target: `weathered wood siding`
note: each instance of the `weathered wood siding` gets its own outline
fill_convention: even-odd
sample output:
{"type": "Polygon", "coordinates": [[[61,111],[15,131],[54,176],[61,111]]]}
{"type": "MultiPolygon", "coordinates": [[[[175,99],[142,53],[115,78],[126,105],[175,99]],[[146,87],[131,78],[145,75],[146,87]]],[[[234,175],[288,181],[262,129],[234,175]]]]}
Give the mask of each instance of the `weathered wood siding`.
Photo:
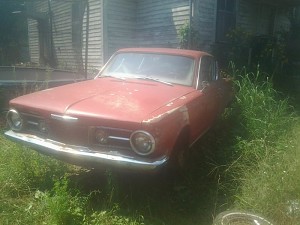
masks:
{"type": "Polygon", "coordinates": [[[199,32],[199,39],[201,50],[207,51],[211,51],[212,44],[215,42],[216,28],[216,18],[217,0],[195,0],[194,5],[194,17],[192,18],[192,22],[193,28],[199,32]]]}
{"type": "Polygon", "coordinates": [[[189,21],[189,0],[163,0],[165,1],[157,0],[138,0],[137,3],[137,31],[136,35],[138,39],[139,46],[160,47],[179,47],[179,42],[178,31],[183,25],[189,21]]]}
{"type": "Polygon", "coordinates": [[[37,21],[32,19],[28,19],[28,38],[29,44],[28,42],[29,48],[29,56],[30,62],[37,64],[39,64],[39,40],[38,27],[37,21]]]}
{"type": "Polygon", "coordinates": [[[237,27],[240,27],[244,29],[250,33],[254,35],[270,35],[273,33],[274,27],[274,14],[275,6],[264,4],[266,3],[250,2],[252,1],[241,0],[240,2],[239,0],[237,19],[237,27]]]}
{"type": "Polygon", "coordinates": [[[117,49],[121,48],[132,47],[136,46],[136,30],[137,24],[136,24],[137,0],[104,0],[105,4],[104,5],[105,8],[104,13],[105,28],[104,32],[105,44],[104,49],[105,47],[105,58],[108,59],[117,49]]]}
{"type": "MultiPolygon", "coordinates": [[[[58,67],[68,69],[82,69],[85,64],[86,42],[88,41],[88,56],[87,65],[89,70],[95,68],[101,67],[112,54],[119,48],[132,47],[169,47],[178,48],[180,43],[179,34],[179,29],[190,21],[190,0],[88,0],[89,4],[89,19],[86,8],[83,16],[82,39],[82,45],[80,51],[74,46],[74,27],[72,31],[72,12],[72,1],[51,1],[51,5],[53,16],[53,45],[55,52],[55,56],[58,63],[58,67]],[[81,59],[78,58],[78,52],[81,52],[81,59]],[[79,66],[80,59],[83,65],[79,66]],[[86,36],[88,29],[88,39],[86,36]]],[[[289,22],[283,11],[278,5],[264,2],[244,0],[237,0],[236,13],[236,26],[240,27],[254,35],[266,35],[284,29],[289,30],[289,22]]],[[[200,50],[211,51],[216,39],[217,4],[218,0],[193,0],[193,13],[192,22],[193,28],[199,32],[200,50]]],[[[34,19],[28,19],[29,47],[31,62],[39,63],[39,39],[38,22],[34,19]]],[[[38,0],[30,4],[33,11],[48,13],[48,0],[38,0]]]]}
{"type": "MultiPolygon", "coordinates": [[[[87,13],[85,8],[82,31],[82,59],[83,65],[78,65],[78,51],[73,43],[72,16],[72,2],[68,1],[51,1],[52,19],[53,48],[58,68],[77,70],[82,69],[84,65],[85,55],[87,19],[87,13]]],[[[88,55],[88,69],[103,66],[103,53],[102,48],[103,44],[102,15],[102,0],[89,0],[89,9],[90,7],[89,20],[88,55]]],[[[29,48],[30,54],[30,60],[35,63],[40,64],[39,39],[38,23],[36,19],[28,19],[29,48]]],[[[45,14],[48,13],[48,2],[45,0],[41,0],[30,4],[31,10],[38,13],[44,12],[45,14]]]]}
{"type": "Polygon", "coordinates": [[[284,31],[288,31],[290,30],[290,26],[291,24],[289,18],[288,19],[286,9],[282,8],[279,7],[277,11],[276,12],[275,22],[274,31],[277,32],[284,31]]]}
{"type": "MultiPolygon", "coordinates": [[[[61,2],[51,1],[52,19],[52,25],[53,45],[55,57],[59,68],[72,69],[76,66],[74,59],[72,44],[72,31],[71,20],[72,16],[71,11],[72,7],[70,2],[61,2]]],[[[39,44],[39,38],[38,21],[35,19],[29,19],[28,23],[29,41],[30,56],[31,62],[41,64],[40,59],[39,44]]],[[[48,14],[49,11],[48,6],[48,1],[42,0],[34,3],[29,6],[34,8],[32,9],[33,13],[41,13],[48,14]]]]}
{"type": "Polygon", "coordinates": [[[76,69],[77,66],[75,61],[73,48],[72,45],[72,4],[69,2],[63,2],[51,1],[51,6],[53,17],[52,29],[54,48],[58,66],[59,68],[70,69],[76,69]]]}
{"type": "Polygon", "coordinates": [[[271,35],[278,31],[288,31],[290,23],[287,16],[286,11],[281,5],[275,4],[271,2],[259,2],[244,0],[240,0],[238,5],[237,12],[237,26],[242,28],[248,32],[253,35],[271,35]]]}
{"type": "MultiPolygon", "coordinates": [[[[28,21],[28,31],[29,49],[29,53],[31,63],[40,64],[40,60],[39,41],[39,36],[38,25],[37,20],[29,18],[28,21]]],[[[38,0],[34,3],[36,4],[29,4],[28,7],[29,12],[33,14],[37,12],[41,13],[45,13],[48,11],[48,7],[46,2],[43,0],[38,1],[38,0]]]]}
{"type": "MultiPolygon", "coordinates": [[[[100,68],[104,64],[103,45],[104,47],[103,32],[103,0],[89,0],[89,14],[88,37],[88,58],[87,62],[88,70],[91,70],[95,68],[100,68]]],[[[82,53],[83,61],[85,61],[86,43],[87,16],[87,11],[85,11],[83,22],[83,49],[82,53]]]]}
{"type": "Polygon", "coordinates": [[[258,14],[259,10],[258,4],[252,1],[243,0],[239,0],[241,1],[238,1],[237,11],[237,15],[236,26],[243,29],[252,34],[256,34],[258,29],[257,25],[259,22],[259,18],[258,14]]]}

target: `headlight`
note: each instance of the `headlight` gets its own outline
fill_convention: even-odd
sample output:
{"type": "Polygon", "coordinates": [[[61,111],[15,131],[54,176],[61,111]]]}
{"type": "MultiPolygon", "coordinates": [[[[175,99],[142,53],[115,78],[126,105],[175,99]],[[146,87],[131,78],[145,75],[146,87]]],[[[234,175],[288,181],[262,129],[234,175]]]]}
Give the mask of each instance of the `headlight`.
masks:
{"type": "Polygon", "coordinates": [[[152,135],[144,131],[136,131],[131,135],[130,140],[130,142],[131,146],[136,153],[140,155],[148,155],[152,153],[154,151],[155,147],[155,141],[152,135]]]}
{"type": "Polygon", "coordinates": [[[95,134],[95,138],[98,143],[101,144],[107,144],[108,142],[108,137],[109,137],[108,133],[104,130],[103,130],[100,129],[96,130],[95,134]]]}
{"type": "Polygon", "coordinates": [[[23,127],[23,120],[19,113],[15,110],[14,109],[10,109],[7,114],[7,120],[9,125],[12,130],[16,131],[20,131],[23,127]]]}
{"type": "Polygon", "coordinates": [[[44,121],[39,121],[38,125],[39,131],[43,133],[47,133],[48,131],[47,123],[44,121]]]}

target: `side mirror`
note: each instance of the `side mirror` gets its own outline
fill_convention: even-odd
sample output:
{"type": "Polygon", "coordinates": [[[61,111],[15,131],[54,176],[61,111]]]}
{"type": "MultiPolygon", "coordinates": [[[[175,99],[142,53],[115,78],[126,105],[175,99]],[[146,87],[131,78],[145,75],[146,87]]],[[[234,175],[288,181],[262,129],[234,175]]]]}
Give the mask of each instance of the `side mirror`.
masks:
{"type": "Polygon", "coordinates": [[[208,86],[209,88],[209,84],[210,85],[208,81],[202,81],[201,84],[201,89],[202,87],[201,91],[204,91],[208,86]]]}

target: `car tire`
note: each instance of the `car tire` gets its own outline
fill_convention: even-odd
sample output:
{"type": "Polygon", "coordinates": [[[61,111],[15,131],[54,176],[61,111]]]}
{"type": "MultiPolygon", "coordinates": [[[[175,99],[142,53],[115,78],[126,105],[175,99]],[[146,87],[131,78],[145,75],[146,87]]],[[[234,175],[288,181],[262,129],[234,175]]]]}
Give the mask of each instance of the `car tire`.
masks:
{"type": "Polygon", "coordinates": [[[255,224],[266,225],[271,225],[273,224],[262,217],[251,213],[238,211],[226,211],[221,213],[215,218],[213,225],[232,225],[236,224],[251,225],[255,224]]]}
{"type": "Polygon", "coordinates": [[[187,166],[187,161],[189,157],[188,135],[188,134],[185,130],[184,132],[183,130],[177,139],[175,146],[173,150],[173,153],[171,157],[171,168],[177,170],[184,170],[187,166]]]}

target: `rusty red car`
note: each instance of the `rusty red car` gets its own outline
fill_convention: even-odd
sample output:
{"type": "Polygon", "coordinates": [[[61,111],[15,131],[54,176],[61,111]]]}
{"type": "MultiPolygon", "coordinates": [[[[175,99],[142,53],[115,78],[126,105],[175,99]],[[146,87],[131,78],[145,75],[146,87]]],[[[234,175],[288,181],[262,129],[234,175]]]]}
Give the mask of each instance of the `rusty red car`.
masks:
{"type": "Polygon", "coordinates": [[[205,52],[179,49],[151,48],[131,48],[118,50],[110,59],[94,79],[48,89],[15,98],[10,101],[10,108],[7,114],[7,121],[10,127],[5,133],[8,138],[31,147],[40,152],[74,164],[115,168],[122,170],[145,171],[155,171],[170,163],[181,165],[186,151],[195,142],[213,125],[215,120],[224,110],[233,97],[232,81],[220,76],[217,64],[213,56],[205,52]]]}

